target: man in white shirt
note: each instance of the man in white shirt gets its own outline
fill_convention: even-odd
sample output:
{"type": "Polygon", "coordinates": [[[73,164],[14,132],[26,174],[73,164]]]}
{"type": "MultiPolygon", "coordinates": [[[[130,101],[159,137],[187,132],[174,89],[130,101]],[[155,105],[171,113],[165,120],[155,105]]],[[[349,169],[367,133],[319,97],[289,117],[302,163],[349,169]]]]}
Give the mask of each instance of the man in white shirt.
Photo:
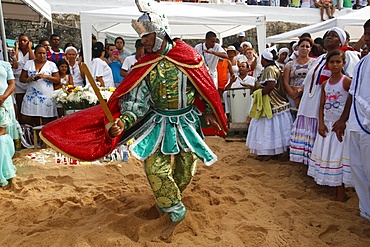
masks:
{"type": "MultiPolygon", "coordinates": [[[[349,161],[355,189],[359,199],[360,216],[370,221],[370,165],[369,161],[370,157],[370,91],[368,90],[370,86],[370,55],[363,57],[354,69],[353,78],[349,91],[350,94],[348,98],[344,109],[341,118],[333,125],[333,129],[336,133],[339,141],[343,141],[344,130],[347,128],[347,136],[349,133],[349,161]]],[[[370,19],[365,22],[363,26],[364,30],[364,40],[368,47],[370,47],[370,19]]]]}
{"type": "MultiPolygon", "coordinates": [[[[231,89],[249,87],[254,88],[255,82],[255,78],[247,75],[248,69],[249,71],[248,64],[245,62],[240,62],[238,68],[239,66],[239,75],[233,80],[235,81],[229,81],[229,83],[225,86],[225,90],[228,90],[223,93],[223,98],[225,106],[225,113],[230,113],[230,100],[229,93],[228,89],[231,89]]],[[[248,110],[246,110],[246,114],[248,115],[249,114],[248,110]]]]}
{"type": "Polygon", "coordinates": [[[222,48],[220,44],[217,43],[217,37],[215,33],[211,31],[210,31],[206,33],[205,42],[196,45],[195,48],[203,57],[205,64],[209,70],[209,72],[215,84],[216,88],[218,88],[217,69],[216,69],[218,61],[221,59],[227,59],[228,57],[226,51],[222,48]]]}
{"type": "Polygon", "coordinates": [[[140,57],[144,55],[144,46],[141,42],[141,39],[137,39],[135,43],[136,53],[133,55],[126,57],[126,58],[123,63],[121,68],[120,75],[124,77],[131,71],[131,69],[140,57]]]}

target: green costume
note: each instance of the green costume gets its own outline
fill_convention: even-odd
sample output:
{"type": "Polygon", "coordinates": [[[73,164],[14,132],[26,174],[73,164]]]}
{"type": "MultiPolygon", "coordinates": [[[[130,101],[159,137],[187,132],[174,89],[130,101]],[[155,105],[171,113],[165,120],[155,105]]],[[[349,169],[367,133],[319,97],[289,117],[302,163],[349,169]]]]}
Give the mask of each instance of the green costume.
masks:
{"type": "Polygon", "coordinates": [[[210,165],[217,160],[216,156],[203,141],[199,118],[201,114],[193,105],[197,95],[197,91],[186,75],[167,59],[162,59],[149,73],[141,83],[127,94],[121,98],[121,118],[127,130],[138,120],[146,116],[147,121],[137,134],[137,138],[130,147],[131,153],[137,158],[144,161],[146,175],[151,186],[158,204],[163,211],[168,213],[174,222],[182,220],[185,215],[185,208],[181,202],[181,193],[191,181],[195,173],[197,156],[203,160],[206,165],[210,165]],[[171,164],[171,155],[174,155],[174,164],[171,164]]]}

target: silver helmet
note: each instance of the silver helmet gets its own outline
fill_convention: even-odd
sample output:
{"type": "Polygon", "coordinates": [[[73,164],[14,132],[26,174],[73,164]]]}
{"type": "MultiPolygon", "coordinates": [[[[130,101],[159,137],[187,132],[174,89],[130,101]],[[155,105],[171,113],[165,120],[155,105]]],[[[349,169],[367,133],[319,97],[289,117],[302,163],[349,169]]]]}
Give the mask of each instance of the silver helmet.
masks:
{"type": "Polygon", "coordinates": [[[153,49],[154,52],[158,51],[161,47],[166,34],[170,37],[170,29],[168,20],[165,14],[160,13],[158,9],[158,3],[152,0],[134,0],[140,12],[143,12],[143,15],[136,20],[132,20],[131,24],[135,31],[138,33],[139,37],[152,33],[156,33],[156,38],[155,43],[153,49]]]}

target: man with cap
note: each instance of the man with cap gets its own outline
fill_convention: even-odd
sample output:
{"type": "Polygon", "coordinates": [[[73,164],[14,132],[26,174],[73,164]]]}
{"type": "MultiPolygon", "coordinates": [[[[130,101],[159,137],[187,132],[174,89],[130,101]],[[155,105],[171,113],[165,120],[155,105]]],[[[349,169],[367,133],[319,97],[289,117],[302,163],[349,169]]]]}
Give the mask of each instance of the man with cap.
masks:
{"type": "Polygon", "coordinates": [[[241,47],[242,49],[241,45],[245,40],[245,32],[241,32],[239,33],[238,34],[237,40],[238,38],[238,40],[232,44],[236,49],[237,50],[240,52],[241,52],[241,47]]]}
{"type": "MultiPolygon", "coordinates": [[[[42,137],[50,145],[56,147],[71,156],[76,155],[80,160],[87,156],[90,160],[103,157],[114,149],[118,142],[125,142],[135,136],[135,140],[130,147],[131,154],[140,160],[144,160],[144,169],[149,183],[153,191],[158,208],[162,213],[167,213],[172,222],[162,233],[161,238],[168,239],[172,234],[176,227],[185,217],[186,209],[182,201],[182,193],[190,183],[196,171],[196,162],[199,157],[207,166],[217,162],[217,157],[206,144],[201,129],[199,116],[203,114],[207,124],[212,125],[226,133],[226,119],[218,93],[199,53],[193,48],[181,41],[172,43],[168,21],[165,14],[159,12],[156,1],[135,1],[139,9],[144,14],[137,20],[132,20],[132,26],[139,35],[146,51],[145,55],[141,57],[116,90],[107,103],[115,121],[113,125],[107,121],[101,108],[93,107],[71,115],[67,120],[54,122],[53,124],[44,126],[42,132],[42,137]],[[88,138],[76,138],[86,133],[69,130],[74,128],[64,128],[66,121],[93,116],[89,121],[79,121],[84,129],[91,130],[88,138]],[[86,147],[83,152],[76,150],[63,144],[68,137],[69,144],[86,147]],[[196,100],[204,104],[204,109],[203,113],[194,105],[196,100]],[[72,143],[70,139],[76,139],[72,143]]],[[[74,125],[80,130],[81,126],[74,125]]]]}

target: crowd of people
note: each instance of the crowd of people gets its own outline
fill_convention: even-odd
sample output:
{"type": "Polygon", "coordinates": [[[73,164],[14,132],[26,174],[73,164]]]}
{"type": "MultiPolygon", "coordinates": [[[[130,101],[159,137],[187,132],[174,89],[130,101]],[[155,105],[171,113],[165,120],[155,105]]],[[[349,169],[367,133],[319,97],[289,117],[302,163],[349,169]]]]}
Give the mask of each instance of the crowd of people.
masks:
{"type": "MultiPolygon", "coordinates": [[[[204,108],[205,123],[214,125],[219,131],[226,131],[226,119],[231,117],[229,90],[235,88],[249,88],[252,93],[252,107],[244,114],[249,115],[246,144],[259,161],[266,161],[271,159],[288,160],[308,165],[308,174],[319,184],[334,187],[337,201],[346,201],[345,187],[354,186],[359,196],[361,216],[370,220],[370,201],[368,197],[370,185],[368,161],[370,142],[370,136],[368,74],[369,56],[359,49],[370,45],[370,20],[364,24],[364,35],[353,47],[349,46],[349,34],[337,27],[329,29],[323,38],[314,39],[306,33],[288,47],[267,47],[262,54],[258,54],[251,43],[245,40],[245,32],[238,33],[238,41],[227,46],[220,45],[216,34],[211,31],[206,33],[204,42],[198,44],[193,48],[178,39],[170,39],[166,25],[158,27],[147,25],[155,30],[136,30],[141,37],[135,43],[135,54],[127,52],[124,39],[118,36],[113,44],[93,43],[91,72],[96,83],[103,87],[118,87],[108,105],[117,118],[108,131],[111,138],[124,135],[123,130],[139,125],[137,132],[140,136],[129,149],[138,158],[144,161],[145,171],[157,201],[159,210],[169,215],[173,223],[168,229],[167,235],[173,232],[174,227],[185,217],[186,210],[181,200],[181,193],[191,181],[198,157],[209,166],[218,159],[203,141],[196,102],[199,94],[204,108]],[[175,172],[171,167],[170,155],[175,157],[175,172]],[[158,180],[167,184],[162,188],[156,188],[158,180]],[[138,124],[138,119],[145,119],[144,123],[138,124]],[[122,81],[130,86],[120,86],[122,81]],[[344,128],[348,119],[348,129],[344,128]]],[[[0,62],[0,186],[6,186],[15,175],[16,170],[11,160],[14,153],[13,139],[19,138],[18,124],[34,126],[46,125],[45,134],[65,128],[57,119],[63,117],[64,113],[58,109],[51,93],[65,85],[82,86],[89,84],[81,67],[82,53],[70,42],[60,49],[60,35],[54,34],[48,39],[43,39],[34,47],[28,34],[20,34],[9,62],[0,62]]],[[[78,140],[79,134],[64,137],[75,139],[76,146],[89,140],[78,140]]],[[[63,146],[63,140],[50,140],[56,147],[63,146]]],[[[144,16],[137,22],[152,22],[144,16]]],[[[96,112],[97,121],[105,121],[96,112]]],[[[105,129],[95,135],[106,135],[105,129]]],[[[86,121],[86,125],[97,124],[86,121]]]]}
{"type": "MultiPolygon", "coordinates": [[[[238,34],[238,42],[224,48],[224,54],[228,55],[228,68],[218,70],[218,78],[228,78],[227,82],[215,84],[221,92],[225,90],[223,100],[226,114],[230,118],[229,88],[249,88],[253,94],[253,106],[247,113],[252,119],[249,124],[246,144],[259,161],[274,159],[282,161],[287,160],[308,165],[307,174],[313,178],[317,184],[331,186],[338,201],[346,202],[345,187],[355,187],[360,199],[360,215],[370,220],[370,202],[368,197],[370,180],[368,162],[366,158],[369,151],[369,90],[365,88],[366,73],[363,66],[369,58],[367,48],[370,44],[370,19],[364,25],[364,35],[351,48],[349,34],[340,28],[334,27],[327,31],[323,38],[312,39],[309,33],[302,34],[297,42],[290,43],[290,47],[269,47],[258,57],[250,42],[243,41],[244,33],[238,34]],[[344,128],[348,118],[348,129],[344,128]],[[360,84],[365,92],[359,91],[360,84]],[[357,100],[357,106],[350,107],[357,100]],[[261,68],[256,72],[257,67],[261,68]]],[[[202,53],[213,54],[220,67],[224,66],[223,56],[212,51],[217,44],[213,42],[213,46],[207,46],[207,50],[202,53]]],[[[216,40],[215,35],[206,34],[205,44],[210,43],[210,39],[216,40]]],[[[204,56],[205,63],[212,58],[204,56]]]]}

